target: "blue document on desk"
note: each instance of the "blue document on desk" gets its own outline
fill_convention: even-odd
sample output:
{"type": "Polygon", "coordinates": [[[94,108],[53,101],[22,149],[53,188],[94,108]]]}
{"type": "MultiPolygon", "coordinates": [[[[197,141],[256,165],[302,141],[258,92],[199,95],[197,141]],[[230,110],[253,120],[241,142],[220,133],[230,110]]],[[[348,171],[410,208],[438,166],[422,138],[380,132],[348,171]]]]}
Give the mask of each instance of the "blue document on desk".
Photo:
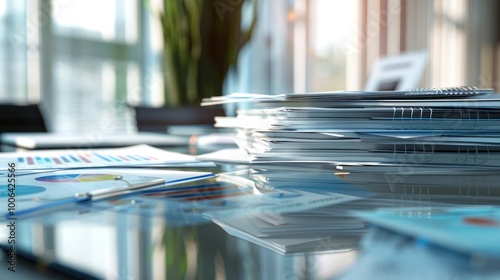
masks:
{"type": "Polygon", "coordinates": [[[360,217],[380,227],[392,230],[401,234],[411,236],[416,239],[421,241],[421,244],[432,244],[453,251],[471,256],[479,256],[500,260],[500,208],[491,206],[482,206],[468,207],[462,206],[462,207],[412,208],[394,210],[390,209],[371,212],[363,212],[359,214],[360,217]]]}

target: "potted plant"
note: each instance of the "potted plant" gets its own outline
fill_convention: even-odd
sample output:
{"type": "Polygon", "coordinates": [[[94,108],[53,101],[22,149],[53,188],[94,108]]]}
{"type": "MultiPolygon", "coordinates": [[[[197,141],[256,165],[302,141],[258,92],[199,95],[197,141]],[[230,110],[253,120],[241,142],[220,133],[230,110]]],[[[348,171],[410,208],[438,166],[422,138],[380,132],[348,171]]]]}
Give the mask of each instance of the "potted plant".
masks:
{"type": "MultiPolygon", "coordinates": [[[[224,82],[230,70],[235,68],[240,50],[250,41],[256,22],[255,12],[251,23],[248,29],[242,29],[242,11],[245,0],[163,0],[164,8],[160,15],[164,42],[165,104],[170,106],[189,105],[199,105],[202,99],[222,94],[224,82]]],[[[255,9],[257,3],[253,3],[255,9]]]]}
{"type": "Polygon", "coordinates": [[[164,94],[165,106],[169,109],[137,106],[135,110],[138,129],[142,131],[165,131],[165,126],[174,125],[199,124],[214,124],[214,116],[225,114],[222,107],[203,107],[199,106],[202,99],[223,94],[223,86],[229,72],[236,69],[239,52],[251,39],[256,23],[256,14],[257,0],[163,0],[163,9],[158,16],[161,22],[164,46],[163,64],[164,68],[164,94]],[[244,4],[251,1],[253,5],[253,15],[252,20],[248,28],[242,28],[242,13],[244,4]]]}

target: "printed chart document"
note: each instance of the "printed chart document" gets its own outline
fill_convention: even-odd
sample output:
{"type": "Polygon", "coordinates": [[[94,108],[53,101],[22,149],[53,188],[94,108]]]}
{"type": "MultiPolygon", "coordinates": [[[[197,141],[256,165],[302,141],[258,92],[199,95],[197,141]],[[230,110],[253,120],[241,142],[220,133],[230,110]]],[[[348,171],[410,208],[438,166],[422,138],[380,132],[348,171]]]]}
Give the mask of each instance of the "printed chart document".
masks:
{"type": "Polygon", "coordinates": [[[60,169],[73,168],[117,167],[152,166],[160,167],[163,166],[174,166],[178,165],[185,166],[189,164],[199,164],[193,156],[163,150],[146,145],[139,145],[123,148],[97,149],[74,149],[52,150],[32,151],[13,153],[0,153],[0,171],[7,169],[8,163],[16,162],[16,170],[60,169]]]}
{"type": "MultiPolygon", "coordinates": [[[[83,169],[61,170],[50,172],[38,173],[17,177],[14,186],[4,184],[0,185],[0,212],[3,217],[15,216],[20,213],[25,213],[31,209],[34,211],[42,209],[49,206],[58,206],[59,202],[65,204],[79,201],[76,198],[75,194],[98,190],[123,189],[136,184],[147,183],[160,179],[165,180],[164,184],[150,187],[144,190],[158,190],[173,184],[178,184],[201,179],[212,177],[213,173],[207,172],[169,171],[159,170],[151,170],[127,168],[121,169],[100,168],[98,169],[83,169]],[[16,198],[11,200],[15,204],[9,205],[9,198],[16,198]]],[[[0,180],[7,182],[8,176],[1,176],[0,180]]]]}

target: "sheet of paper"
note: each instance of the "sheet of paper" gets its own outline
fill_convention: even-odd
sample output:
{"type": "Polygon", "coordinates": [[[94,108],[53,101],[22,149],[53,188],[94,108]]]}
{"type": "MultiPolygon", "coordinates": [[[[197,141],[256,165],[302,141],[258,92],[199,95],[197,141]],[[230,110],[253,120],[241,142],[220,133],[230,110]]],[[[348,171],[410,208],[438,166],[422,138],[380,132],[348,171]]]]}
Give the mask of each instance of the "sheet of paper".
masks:
{"type": "Polygon", "coordinates": [[[218,151],[210,153],[197,156],[196,159],[202,161],[227,162],[236,163],[249,164],[252,158],[252,157],[243,151],[239,149],[223,149],[218,151]]]}
{"type": "Polygon", "coordinates": [[[111,167],[166,164],[170,166],[177,164],[184,164],[197,162],[193,156],[171,152],[145,145],[138,145],[124,148],[100,149],[85,148],[80,149],[52,150],[31,151],[14,153],[0,153],[0,170],[6,170],[10,162],[16,162],[16,170],[56,169],[77,168],[111,167]]]}
{"type": "Polygon", "coordinates": [[[110,134],[94,135],[61,134],[57,133],[3,133],[0,137],[1,143],[28,149],[56,149],[66,147],[71,147],[73,148],[90,146],[95,147],[119,147],[143,144],[162,147],[173,146],[188,146],[188,139],[185,137],[157,133],[141,132],[130,134],[120,134],[114,135],[110,134]]]}

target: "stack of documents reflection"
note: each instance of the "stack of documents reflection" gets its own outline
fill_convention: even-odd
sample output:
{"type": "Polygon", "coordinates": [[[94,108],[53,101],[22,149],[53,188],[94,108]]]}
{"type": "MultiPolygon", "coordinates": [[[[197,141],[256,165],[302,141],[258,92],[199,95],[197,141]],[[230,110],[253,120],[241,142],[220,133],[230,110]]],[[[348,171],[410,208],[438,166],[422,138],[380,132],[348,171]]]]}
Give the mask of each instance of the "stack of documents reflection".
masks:
{"type": "Polygon", "coordinates": [[[372,165],[408,164],[414,166],[456,166],[486,169],[500,167],[500,95],[495,95],[492,89],[481,89],[474,87],[456,87],[458,88],[416,89],[405,91],[349,91],[272,95],[236,94],[204,100],[203,105],[231,103],[245,103],[244,109],[239,110],[236,117],[216,117],[216,127],[235,128],[238,134],[237,143],[240,149],[248,153],[252,164],[280,163],[285,164],[299,164],[372,165]]]}
{"type": "Polygon", "coordinates": [[[443,209],[451,206],[450,201],[443,201],[439,199],[430,199],[415,195],[403,195],[396,197],[392,195],[381,195],[376,197],[343,201],[325,206],[299,211],[292,211],[285,213],[260,213],[256,215],[249,215],[214,219],[213,221],[230,234],[249,241],[282,254],[291,254],[299,252],[308,252],[347,251],[358,248],[360,239],[371,227],[359,218],[360,213],[378,213],[374,209],[389,209],[394,216],[400,214],[428,220],[427,214],[434,209],[443,209]]]}

